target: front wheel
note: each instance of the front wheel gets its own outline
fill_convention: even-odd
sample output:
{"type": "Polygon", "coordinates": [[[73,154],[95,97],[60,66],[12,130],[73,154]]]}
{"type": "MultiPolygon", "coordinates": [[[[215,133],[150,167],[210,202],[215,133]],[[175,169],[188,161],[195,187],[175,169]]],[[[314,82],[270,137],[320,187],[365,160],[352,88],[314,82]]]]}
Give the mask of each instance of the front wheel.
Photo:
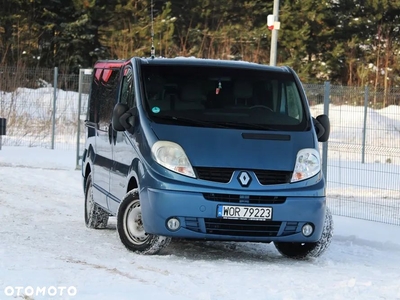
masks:
{"type": "Polygon", "coordinates": [[[279,242],[275,242],[274,244],[276,248],[282,255],[290,258],[299,259],[315,258],[320,256],[326,251],[330,244],[333,234],[333,230],[334,226],[331,212],[329,208],[326,208],[325,220],[322,234],[320,240],[316,242],[312,243],[301,243],[279,242]]]}
{"type": "Polygon", "coordinates": [[[117,230],[122,243],[124,244],[126,248],[132,251],[143,254],[156,254],[164,248],[167,247],[171,240],[171,238],[157,235],[147,234],[144,229],[141,211],[139,195],[136,188],[128,193],[120,204],[117,216],[117,230]]]}

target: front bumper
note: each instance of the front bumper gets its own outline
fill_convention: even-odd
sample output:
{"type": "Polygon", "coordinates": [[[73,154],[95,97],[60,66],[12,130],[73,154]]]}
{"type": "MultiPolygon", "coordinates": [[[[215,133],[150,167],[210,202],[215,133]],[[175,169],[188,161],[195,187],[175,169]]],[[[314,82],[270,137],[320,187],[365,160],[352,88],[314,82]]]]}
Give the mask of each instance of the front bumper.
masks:
{"type": "Polygon", "coordinates": [[[325,197],[303,197],[295,196],[286,198],[283,203],[275,204],[226,203],[222,201],[207,200],[202,192],[174,191],[161,189],[145,188],[140,191],[140,195],[144,228],[147,233],[180,238],[233,241],[266,242],[278,241],[285,242],[317,242],[321,236],[324,222],[326,201],[325,197]],[[219,204],[272,207],[272,221],[254,221],[230,220],[217,218],[217,207],[219,204]],[[178,218],[182,227],[173,232],[166,228],[167,220],[172,217],[178,218]],[[301,233],[302,226],[307,223],[311,223],[314,229],[313,235],[306,237],[301,233]]]}

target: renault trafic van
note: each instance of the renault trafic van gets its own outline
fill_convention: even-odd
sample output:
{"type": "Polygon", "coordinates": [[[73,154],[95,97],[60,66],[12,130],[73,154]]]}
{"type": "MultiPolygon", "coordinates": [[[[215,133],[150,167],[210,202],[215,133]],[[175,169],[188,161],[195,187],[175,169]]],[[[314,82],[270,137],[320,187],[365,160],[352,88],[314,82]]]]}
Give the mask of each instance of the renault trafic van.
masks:
{"type": "Polygon", "coordinates": [[[312,117],[304,90],[296,73],[290,67],[274,67],[248,62],[185,58],[132,58],[128,60],[98,61],[94,67],[86,123],[86,144],[82,164],[83,185],[85,198],[85,223],[88,228],[106,228],[110,216],[116,217],[118,234],[122,243],[130,250],[144,254],[155,254],[168,245],[172,238],[225,241],[273,243],[282,255],[293,258],[317,257],[326,250],[331,241],[333,229],[332,215],[326,205],[325,180],[321,168],[319,143],[328,141],[330,129],[327,115],[312,117]]]}

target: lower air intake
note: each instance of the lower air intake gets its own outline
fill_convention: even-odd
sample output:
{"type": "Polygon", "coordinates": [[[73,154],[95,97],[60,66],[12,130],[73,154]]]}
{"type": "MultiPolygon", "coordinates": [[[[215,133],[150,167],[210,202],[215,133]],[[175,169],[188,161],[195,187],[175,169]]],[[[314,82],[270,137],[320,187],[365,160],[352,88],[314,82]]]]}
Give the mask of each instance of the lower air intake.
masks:
{"type": "Polygon", "coordinates": [[[274,221],[256,221],[242,220],[220,219],[206,218],[205,221],[206,230],[207,234],[227,235],[240,236],[268,237],[272,237],[277,236],[282,222],[274,221]]]}

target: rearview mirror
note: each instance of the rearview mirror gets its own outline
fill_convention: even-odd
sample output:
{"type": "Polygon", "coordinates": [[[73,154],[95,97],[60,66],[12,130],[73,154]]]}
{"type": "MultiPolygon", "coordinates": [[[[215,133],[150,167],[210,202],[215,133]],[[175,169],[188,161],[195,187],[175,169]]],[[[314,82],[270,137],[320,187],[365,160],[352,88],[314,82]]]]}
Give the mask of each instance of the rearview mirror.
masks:
{"type": "Polygon", "coordinates": [[[133,125],[129,123],[128,119],[133,116],[132,112],[127,104],[119,103],[117,103],[114,108],[113,112],[112,121],[112,125],[114,129],[114,130],[119,131],[129,130],[131,129],[133,125]]]}
{"type": "Polygon", "coordinates": [[[324,142],[328,141],[330,134],[330,121],[328,116],[326,115],[320,115],[316,118],[313,118],[314,124],[314,126],[316,130],[317,137],[319,142],[324,142]]]}

